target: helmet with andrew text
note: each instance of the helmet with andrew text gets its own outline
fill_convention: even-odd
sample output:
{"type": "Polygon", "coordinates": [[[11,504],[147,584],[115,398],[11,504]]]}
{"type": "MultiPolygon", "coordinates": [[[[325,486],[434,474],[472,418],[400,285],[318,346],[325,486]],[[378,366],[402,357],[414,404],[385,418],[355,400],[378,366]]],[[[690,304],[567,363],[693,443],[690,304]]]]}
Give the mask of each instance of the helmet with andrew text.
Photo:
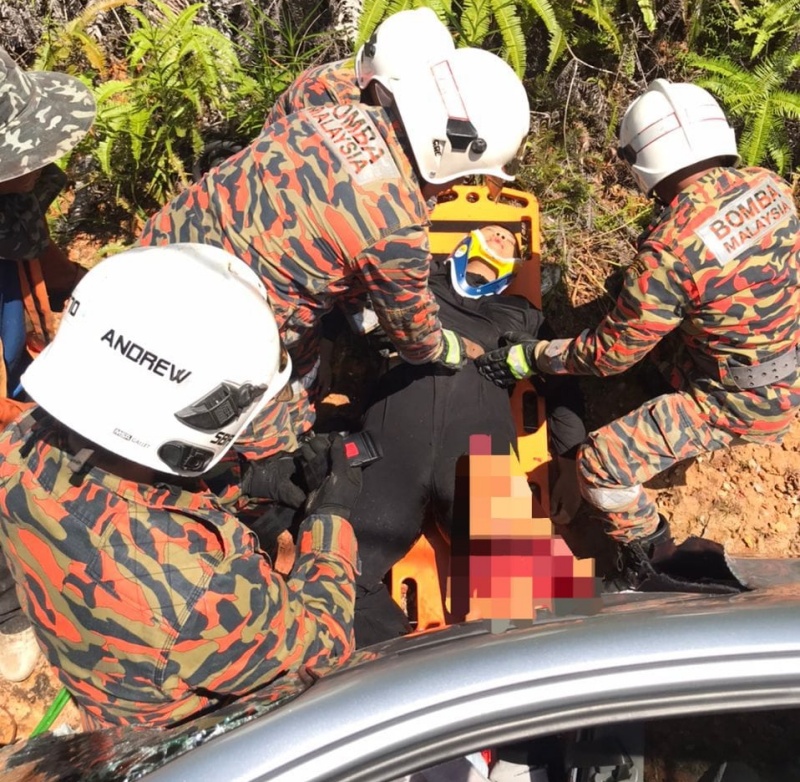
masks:
{"type": "Polygon", "coordinates": [[[21,379],[30,396],[61,423],[102,448],[137,463],[177,475],[198,476],[215,465],[250,422],[288,382],[291,369],[263,284],[245,262],[219,248],[200,244],[188,243],[130,249],[98,263],[76,286],[53,342],[34,360],[21,379]],[[259,334],[258,349],[240,334],[259,334]]]}

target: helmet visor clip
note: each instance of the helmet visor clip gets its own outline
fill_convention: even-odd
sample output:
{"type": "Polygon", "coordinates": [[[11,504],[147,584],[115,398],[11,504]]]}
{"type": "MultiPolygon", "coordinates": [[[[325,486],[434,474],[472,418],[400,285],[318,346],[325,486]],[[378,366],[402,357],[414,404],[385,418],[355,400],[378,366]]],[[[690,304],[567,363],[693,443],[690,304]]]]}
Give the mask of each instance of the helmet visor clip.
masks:
{"type": "Polygon", "coordinates": [[[179,474],[201,474],[215,455],[213,451],[177,441],[170,441],[161,445],[158,450],[158,457],[174,471],[179,474]]]}
{"type": "Polygon", "coordinates": [[[256,386],[246,383],[239,387],[223,382],[196,402],[175,413],[176,417],[184,424],[196,430],[207,432],[214,432],[231,424],[259,398],[263,395],[267,388],[266,386],[256,386]]]}

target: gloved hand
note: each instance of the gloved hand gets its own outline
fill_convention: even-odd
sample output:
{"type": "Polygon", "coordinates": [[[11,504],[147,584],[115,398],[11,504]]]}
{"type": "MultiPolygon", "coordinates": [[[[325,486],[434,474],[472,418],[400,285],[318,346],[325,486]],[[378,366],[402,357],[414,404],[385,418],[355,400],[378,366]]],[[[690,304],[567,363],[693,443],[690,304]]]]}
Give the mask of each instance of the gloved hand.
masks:
{"type": "Polygon", "coordinates": [[[444,344],[443,351],[434,363],[440,364],[451,370],[458,370],[464,367],[467,362],[467,349],[463,339],[458,333],[449,329],[442,329],[443,338],[444,344]]]}
{"type": "Polygon", "coordinates": [[[294,456],[295,452],[284,452],[260,460],[249,462],[243,471],[242,486],[242,491],[250,497],[271,499],[293,508],[300,508],[306,500],[306,492],[293,481],[297,468],[294,456]]]}
{"type": "Polygon", "coordinates": [[[245,469],[242,481],[242,491],[250,497],[271,499],[295,509],[302,507],[309,493],[318,488],[328,475],[330,442],[331,434],[313,434],[296,451],[280,453],[262,460],[250,462],[245,469]]]}
{"type": "Polygon", "coordinates": [[[350,467],[345,451],[343,438],[339,435],[333,435],[328,453],[330,460],[329,472],[326,478],[319,488],[309,495],[306,506],[306,514],[324,514],[328,513],[348,518],[360,493],[362,482],[361,467],[350,467]]]}
{"type": "Polygon", "coordinates": [[[526,332],[505,332],[500,341],[506,344],[475,359],[475,363],[480,373],[497,385],[504,388],[512,386],[516,381],[528,377],[537,371],[536,362],[548,345],[548,341],[536,339],[526,332]]]}
{"type": "Polygon", "coordinates": [[[326,433],[313,434],[313,435],[306,439],[298,450],[293,453],[297,470],[294,481],[308,494],[318,489],[329,474],[331,442],[335,435],[326,433]]]}
{"type": "Polygon", "coordinates": [[[279,539],[284,532],[289,532],[290,535],[297,522],[297,511],[277,502],[266,503],[266,508],[262,514],[253,520],[245,520],[245,525],[257,536],[260,546],[274,561],[277,553],[279,539]]]}

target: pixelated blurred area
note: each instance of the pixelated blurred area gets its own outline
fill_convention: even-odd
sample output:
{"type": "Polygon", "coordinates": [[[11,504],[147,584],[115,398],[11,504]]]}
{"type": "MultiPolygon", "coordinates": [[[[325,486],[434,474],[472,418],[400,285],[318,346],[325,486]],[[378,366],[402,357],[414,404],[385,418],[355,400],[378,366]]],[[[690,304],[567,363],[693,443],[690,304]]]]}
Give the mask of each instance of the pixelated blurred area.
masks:
{"type": "Polygon", "coordinates": [[[537,506],[523,469],[516,456],[492,453],[491,438],[480,435],[471,437],[465,475],[460,476],[469,484],[466,512],[469,529],[454,537],[451,573],[451,597],[455,605],[457,595],[467,593],[469,604],[467,618],[476,618],[518,621],[536,619],[538,609],[556,613],[569,613],[571,609],[586,611],[586,601],[597,601],[600,590],[599,580],[595,575],[595,564],[592,558],[577,559],[561,536],[556,533],[549,518],[532,515],[537,506]]]}

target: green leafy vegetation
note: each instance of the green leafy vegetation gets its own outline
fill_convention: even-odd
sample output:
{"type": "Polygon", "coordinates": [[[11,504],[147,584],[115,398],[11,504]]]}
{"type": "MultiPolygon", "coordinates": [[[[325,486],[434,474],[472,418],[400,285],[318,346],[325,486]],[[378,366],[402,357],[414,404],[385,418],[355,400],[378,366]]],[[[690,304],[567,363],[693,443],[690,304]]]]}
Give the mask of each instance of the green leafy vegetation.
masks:
{"type": "Polygon", "coordinates": [[[742,130],[739,139],[739,150],[743,161],[749,165],[769,163],[781,174],[786,174],[791,170],[794,157],[785,120],[800,120],[800,91],[787,89],[787,85],[796,75],[800,66],[800,52],[784,51],[762,59],[747,69],[726,57],[706,58],[691,56],[688,61],[706,74],[695,81],[716,94],[727,108],[729,116],[741,120],[742,130]]]}
{"type": "Polygon", "coordinates": [[[709,46],[704,53],[688,52],[685,59],[688,65],[701,73],[694,81],[718,96],[729,116],[740,126],[739,148],[743,161],[750,165],[768,164],[787,176],[800,161],[796,142],[800,115],[800,0],[768,0],[751,7],[739,10],[733,26],[738,35],[737,42],[730,53],[715,51],[709,46]]]}
{"type": "Polygon", "coordinates": [[[136,0],[100,0],[89,5],[75,18],[63,25],[58,25],[50,18],[33,67],[40,70],[52,70],[57,67],[69,70],[68,66],[84,60],[101,76],[105,76],[108,70],[108,56],[100,41],[91,35],[90,27],[97,17],[115,8],[126,5],[132,5],[136,0]]]}
{"type": "Polygon", "coordinates": [[[89,64],[80,77],[92,84],[99,111],[91,136],[81,149],[89,149],[97,163],[98,175],[119,205],[142,218],[190,183],[192,165],[210,136],[233,136],[246,140],[256,135],[276,97],[318,54],[320,34],[296,24],[289,18],[273,19],[256,4],[249,5],[251,23],[245,38],[238,29],[219,30],[197,21],[204,4],[196,3],[178,11],[157,0],[139,6],[132,0],[107,0],[88,7],[81,16],[63,28],[50,30],[39,49],[35,67],[76,71],[75,63],[89,64]],[[112,64],[116,78],[105,78],[112,65],[100,42],[90,38],[87,28],[97,16],[116,7],[127,17],[124,60],[112,64]]]}
{"type": "Polygon", "coordinates": [[[216,139],[250,140],[258,133],[274,100],[305,67],[352,53],[390,13],[423,5],[431,7],[453,32],[459,46],[480,46],[499,53],[526,81],[534,120],[517,186],[535,193],[542,203],[543,231],[553,260],[574,263],[578,250],[564,239],[579,230],[599,238],[585,243],[587,254],[610,258],[609,240],[619,237],[619,255],[631,254],[631,242],[644,225],[651,209],[613,155],[618,124],[625,107],[653,78],[690,79],[713,91],[736,126],[744,162],[769,166],[792,179],[800,158],[800,0],[683,0],[678,4],[659,4],[648,0],[363,0],[355,44],[343,39],[334,22],[333,4],[322,0],[280,0],[272,5],[245,0],[228,13],[209,1],[192,4],[154,0],[69,0],[77,8],[67,23],[48,19],[31,66],[70,71],[92,85],[100,108],[94,130],[79,151],[90,152],[97,164],[92,179],[130,213],[142,219],[189,183],[193,163],[206,142],[216,139]],[[104,37],[98,30],[112,19],[115,35],[104,37]]]}
{"type": "Polygon", "coordinates": [[[135,209],[146,209],[163,202],[179,187],[189,183],[187,164],[202,148],[201,123],[230,116],[241,102],[256,89],[255,81],[243,72],[231,41],[218,31],[196,23],[195,18],[202,5],[195,4],[178,13],[159,2],[153,2],[156,13],[149,16],[137,8],[126,9],[138,24],[130,36],[127,63],[127,77],[100,83],[96,91],[98,110],[94,133],[97,141],[94,151],[102,172],[115,185],[117,197],[135,209]]]}
{"type": "Polygon", "coordinates": [[[242,86],[237,94],[240,102],[230,114],[234,121],[233,134],[243,139],[254,138],[263,126],[264,120],[278,97],[304,69],[323,60],[328,47],[328,34],[322,27],[322,8],[314,5],[305,15],[295,18],[285,12],[272,17],[263,6],[252,0],[246,4],[249,26],[245,32],[232,25],[228,30],[243,68],[249,78],[247,84],[242,86]]]}
{"type": "Polygon", "coordinates": [[[443,21],[454,31],[459,45],[470,46],[484,46],[488,40],[496,36],[499,46],[485,46],[500,49],[505,58],[518,74],[523,75],[527,60],[527,46],[524,30],[531,14],[545,26],[550,37],[551,61],[555,61],[563,50],[563,33],[555,12],[549,0],[465,0],[460,3],[438,0],[434,2],[414,2],[410,0],[365,0],[359,27],[356,46],[367,40],[379,23],[387,16],[397,11],[423,6],[431,7],[443,21]]]}

